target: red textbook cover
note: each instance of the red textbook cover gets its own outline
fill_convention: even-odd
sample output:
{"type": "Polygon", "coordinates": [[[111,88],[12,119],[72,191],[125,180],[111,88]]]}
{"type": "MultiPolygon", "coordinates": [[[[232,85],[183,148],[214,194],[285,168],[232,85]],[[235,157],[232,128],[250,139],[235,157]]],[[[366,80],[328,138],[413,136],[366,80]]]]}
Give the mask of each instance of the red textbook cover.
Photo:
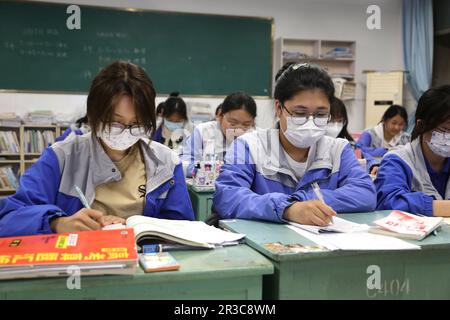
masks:
{"type": "Polygon", "coordinates": [[[31,275],[39,276],[38,271],[50,272],[61,269],[56,266],[62,267],[75,265],[80,267],[82,271],[96,269],[98,274],[102,274],[101,268],[110,269],[109,273],[114,273],[112,265],[123,270],[136,265],[138,256],[136,251],[134,233],[132,228],[116,230],[88,231],[76,233],[54,234],[0,238],[0,278],[10,278],[6,274],[17,274],[25,270],[31,275]]]}

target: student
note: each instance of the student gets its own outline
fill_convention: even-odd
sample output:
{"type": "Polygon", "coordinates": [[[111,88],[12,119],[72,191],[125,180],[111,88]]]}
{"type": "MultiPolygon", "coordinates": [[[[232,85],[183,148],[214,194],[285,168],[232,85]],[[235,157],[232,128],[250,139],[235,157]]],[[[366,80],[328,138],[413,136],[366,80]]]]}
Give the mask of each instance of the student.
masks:
{"type": "Polygon", "coordinates": [[[325,226],[337,212],[361,212],[374,210],[376,205],[375,189],[369,176],[360,166],[348,141],[325,136],[330,110],[330,102],[335,94],[332,80],[324,70],[316,66],[308,64],[297,64],[284,67],[277,74],[274,94],[276,113],[279,120],[278,129],[259,129],[244,135],[235,140],[228,150],[220,175],[216,181],[216,190],[213,201],[214,208],[222,218],[256,219],[277,222],[293,221],[304,224],[325,226]],[[319,201],[312,188],[312,182],[318,182],[325,203],[319,201]]]}
{"type": "Polygon", "coordinates": [[[156,110],[156,128],[159,128],[163,120],[163,116],[164,102],[160,102],[157,107],[156,110]]]}
{"type": "Polygon", "coordinates": [[[220,113],[216,121],[212,121],[201,124],[195,127],[192,133],[186,140],[181,157],[183,161],[189,163],[186,174],[189,178],[192,174],[195,163],[203,159],[211,156],[218,160],[222,161],[226,151],[226,147],[238,136],[254,128],[257,111],[256,103],[252,97],[243,92],[235,92],[226,97],[221,105],[220,113]]]}
{"type": "Polygon", "coordinates": [[[396,105],[391,105],[385,112],[379,124],[376,126],[368,130],[363,132],[356,144],[357,148],[361,149],[362,155],[367,161],[367,166],[371,175],[376,175],[379,167],[380,159],[392,148],[399,145],[404,145],[410,141],[410,135],[404,131],[408,122],[406,110],[402,106],[396,105]]]}
{"type": "Polygon", "coordinates": [[[342,138],[347,140],[353,146],[355,141],[348,131],[347,127],[348,125],[348,117],[345,105],[339,98],[333,97],[330,106],[330,120],[327,126],[326,135],[335,138],[342,138]]]}
{"type": "Polygon", "coordinates": [[[416,123],[412,133],[412,142],[391,151],[382,159],[375,184],[377,189],[378,202],[377,206],[379,210],[396,209],[429,216],[450,216],[450,85],[444,85],[430,89],[423,94],[419,100],[415,116],[416,123]]]}
{"type": "Polygon", "coordinates": [[[87,114],[92,132],[81,136],[75,135],[46,149],[38,161],[24,173],[20,180],[20,186],[16,194],[0,201],[0,237],[52,233],[76,232],[87,230],[97,230],[110,223],[123,223],[126,217],[137,214],[159,218],[172,219],[195,219],[187,190],[179,158],[169,149],[161,144],[149,141],[148,137],[155,124],[155,92],[152,82],[141,67],[128,62],[117,61],[102,69],[93,81],[87,99],[87,114]],[[84,208],[73,186],[78,186],[84,194],[92,209],[84,208]]]}
{"type": "Polygon", "coordinates": [[[64,140],[71,135],[82,135],[90,131],[89,125],[88,124],[87,115],[86,115],[76,120],[75,125],[71,125],[71,127],[65,130],[63,134],[55,139],[55,142],[62,141],[64,140]]]}
{"type": "Polygon", "coordinates": [[[191,128],[187,115],[187,108],[183,99],[179,96],[179,92],[173,92],[164,103],[162,109],[162,116],[163,120],[153,136],[152,139],[169,147],[178,153],[181,153],[181,148],[184,138],[190,134],[191,128]]]}

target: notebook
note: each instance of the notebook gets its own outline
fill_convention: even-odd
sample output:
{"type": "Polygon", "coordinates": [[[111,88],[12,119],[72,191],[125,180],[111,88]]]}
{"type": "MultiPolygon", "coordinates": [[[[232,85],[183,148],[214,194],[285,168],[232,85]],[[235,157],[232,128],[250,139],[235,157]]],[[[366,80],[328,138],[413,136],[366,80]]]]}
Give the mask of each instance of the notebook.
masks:
{"type": "Polygon", "coordinates": [[[431,233],[439,228],[440,226],[445,224],[444,219],[440,217],[430,217],[420,216],[397,210],[393,210],[387,217],[374,221],[375,226],[368,230],[372,233],[387,235],[405,239],[416,240],[421,240],[428,236],[431,233]]]}
{"type": "Polygon", "coordinates": [[[166,252],[159,252],[157,253],[153,253],[141,254],[139,258],[139,262],[142,268],[146,272],[154,272],[165,271],[178,270],[180,267],[180,265],[174,257],[170,253],[166,252]]]}
{"type": "Polygon", "coordinates": [[[133,229],[122,229],[120,230],[98,231],[88,231],[76,233],[54,234],[0,238],[0,279],[26,278],[41,277],[68,276],[69,268],[75,267],[79,269],[81,275],[118,274],[134,274],[137,263],[137,255],[133,229]]]}
{"type": "Polygon", "coordinates": [[[296,227],[310,232],[315,234],[330,233],[343,233],[362,232],[370,230],[368,224],[360,224],[349,221],[335,216],[333,219],[333,223],[323,227],[300,224],[293,222],[289,222],[289,224],[296,227]]]}

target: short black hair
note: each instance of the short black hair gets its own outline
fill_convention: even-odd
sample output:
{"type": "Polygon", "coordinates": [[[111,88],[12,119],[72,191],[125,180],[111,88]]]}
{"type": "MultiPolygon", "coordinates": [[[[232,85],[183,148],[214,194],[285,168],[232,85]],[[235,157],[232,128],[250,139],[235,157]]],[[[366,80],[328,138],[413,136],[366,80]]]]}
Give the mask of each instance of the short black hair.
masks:
{"type": "Polygon", "coordinates": [[[423,120],[418,124],[417,122],[412,132],[412,141],[424,133],[436,128],[450,119],[450,85],[443,85],[435,87],[428,90],[420,97],[415,115],[416,122],[417,120],[423,120]]]}
{"type": "Polygon", "coordinates": [[[244,92],[236,92],[231,94],[226,97],[221,105],[220,114],[221,116],[231,111],[238,110],[242,109],[246,111],[255,119],[257,115],[257,107],[255,102],[253,98],[249,95],[244,92]]]}
{"type": "Polygon", "coordinates": [[[331,104],[335,91],[333,81],[326,71],[317,65],[307,63],[301,64],[296,64],[291,62],[285,64],[278,72],[275,78],[276,81],[274,93],[274,98],[282,103],[290,99],[296,94],[305,90],[316,89],[320,89],[327,97],[331,104]]]}
{"type": "Polygon", "coordinates": [[[406,126],[408,123],[408,116],[405,108],[399,105],[393,104],[386,110],[382,117],[381,122],[384,122],[398,115],[399,115],[404,119],[406,126]]]}
{"type": "Polygon", "coordinates": [[[172,92],[163,104],[162,111],[162,116],[164,117],[168,117],[172,115],[173,114],[178,113],[184,120],[188,120],[187,113],[187,109],[185,101],[180,97],[180,93],[178,92],[172,92]]]}

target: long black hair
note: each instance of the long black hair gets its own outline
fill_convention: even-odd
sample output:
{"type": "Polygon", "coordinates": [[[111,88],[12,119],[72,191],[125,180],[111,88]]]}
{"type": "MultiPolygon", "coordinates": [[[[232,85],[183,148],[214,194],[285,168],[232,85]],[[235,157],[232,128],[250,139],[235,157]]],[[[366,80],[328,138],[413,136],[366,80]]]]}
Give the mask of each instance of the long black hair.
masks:
{"type": "Polygon", "coordinates": [[[347,128],[348,124],[348,116],[345,105],[341,99],[334,97],[333,98],[330,104],[330,112],[331,120],[338,118],[342,118],[343,120],[343,127],[341,131],[337,137],[346,139],[349,141],[354,141],[353,137],[349,133],[347,128]]]}
{"type": "Polygon", "coordinates": [[[412,132],[411,140],[414,140],[424,133],[436,128],[450,119],[450,85],[441,85],[427,90],[419,99],[415,115],[416,121],[416,124],[412,132]],[[418,124],[416,120],[421,120],[418,124]]]}
{"type": "Polygon", "coordinates": [[[162,116],[166,118],[167,117],[171,116],[173,114],[178,113],[183,119],[187,121],[188,120],[187,113],[187,109],[185,101],[180,97],[180,93],[178,92],[172,92],[163,104],[162,107],[162,116]]]}

